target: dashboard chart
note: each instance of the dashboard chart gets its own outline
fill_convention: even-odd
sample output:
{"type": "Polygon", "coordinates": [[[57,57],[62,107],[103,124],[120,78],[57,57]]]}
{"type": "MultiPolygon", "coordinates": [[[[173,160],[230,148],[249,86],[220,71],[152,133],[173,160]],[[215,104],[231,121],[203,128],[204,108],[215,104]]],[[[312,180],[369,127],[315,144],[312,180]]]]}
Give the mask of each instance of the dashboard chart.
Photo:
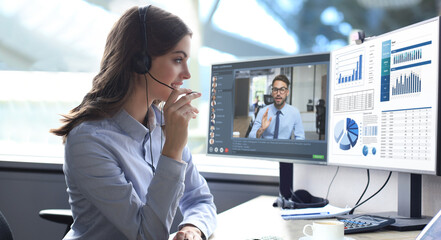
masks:
{"type": "Polygon", "coordinates": [[[357,142],[358,138],[359,130],[358,125],[353,119],[349,118],[347,118],[347,119],[339,121],[336,125],[334,135],[335,141],[339,144],[339,148],[342,150],[348,150],[355,146],[357,142]]]}
{"type": "Polygon", "coordinates": [[[382,92],[381,101],[392,101],[398,96],[408,95],[422,92],[423,84],[423,79],[420,74],[427,69],[434,68],[431,66],[432,62],[430,52],[433,46],[432,41],[427,39],[432,36],[425,34],[419,36],[415,39],[416,43],[412,43],[397,41],[392,42],[390,40],[383,42],[382,57],[383,66],[382,73],[382,79],[381,83],[382,87],[382,92]],[[393,62],[389,62],[391,58],[393,62]],[[389,56],[386,58],[383,56],[389,56]]]}
{"type": "Polygon", "coordinates": [[[394,96],[419,93],[422,91],[422,82],[420,76],[420,74],[418,74],[414,71],[412,71],[408,73],[402,73],[395,77],[395,81],[392,80],[391,89],[391,95],[394,96]]]}
{"type": "Polygon", "coordinates": [[[382,169],[419,169],[423,172],[433,170],[437,152],[436,140],[438,124],[438,104],[440,39],[440,21],[438,17],[402,29],[371,38],[360,44],[353,44],[331,52],[331,67],[330,71],[328,131],[333,140],[328,142],[328,164],[333,164],[355,166],[372,166],[382,169]]]}
{"type": "Polygon", "coordinates": [[[359,49],[348,53],[342,54],[336,57],[336,72],[335,76],[336,80],[336,88],[344,88],[357,86],[363,84],[363,76],[364,72],[363,67],[364,63],[363,59],[364,49],[359,49]]]}

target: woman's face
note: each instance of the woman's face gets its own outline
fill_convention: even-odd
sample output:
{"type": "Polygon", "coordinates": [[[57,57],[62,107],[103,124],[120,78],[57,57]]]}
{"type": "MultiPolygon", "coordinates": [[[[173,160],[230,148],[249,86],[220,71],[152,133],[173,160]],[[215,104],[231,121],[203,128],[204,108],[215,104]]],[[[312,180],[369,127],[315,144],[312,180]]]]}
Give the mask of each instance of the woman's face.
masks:
{"type": "MultiPolygon", "coordinates": [[[[188,60],[190,56],[191,40],[190,35],[186,35],[178,43],[171,51],[164,55],[156,57],[152,59],[152,64],[150,72],[155,78],[164,83],[174,88],[178,88],[182,85],[184,80],[189,79],[191,75],[188,68],[188,60]]],[[[154,97],[151,99],[159,99],[163,101],[167,100],[172,90],[164,86],[149,78],[148,86],[149,90],[149,96],[154,97]]]]}

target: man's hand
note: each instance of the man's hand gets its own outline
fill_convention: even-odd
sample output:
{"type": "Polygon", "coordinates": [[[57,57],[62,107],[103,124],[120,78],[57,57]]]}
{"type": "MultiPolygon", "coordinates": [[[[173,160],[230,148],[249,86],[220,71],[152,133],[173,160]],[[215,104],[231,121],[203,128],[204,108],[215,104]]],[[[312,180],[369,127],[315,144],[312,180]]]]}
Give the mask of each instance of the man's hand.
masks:
{"type": "Polygon", "coordinates": [[[174,240],[202,240],[202,234],[200,230],[196,227],[192,225],[186,225],[179,231],[178,231],[173,239],[174,240]]]}
{"type": "Polygon", "coordinates": [[[272,118],[271,116],[268,120],[268,113],[269,109],[268,107],[263,115],[261,123],[261,127],[258,130],[256,134],[256,138],[260,138],[265,130],[268,128],[272,120],[272,118]]]}

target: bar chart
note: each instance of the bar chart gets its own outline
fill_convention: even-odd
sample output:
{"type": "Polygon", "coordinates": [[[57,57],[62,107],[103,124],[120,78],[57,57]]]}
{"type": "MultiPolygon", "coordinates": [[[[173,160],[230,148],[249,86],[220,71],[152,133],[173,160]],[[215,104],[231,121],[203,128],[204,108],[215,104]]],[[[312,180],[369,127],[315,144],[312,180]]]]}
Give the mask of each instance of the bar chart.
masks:
{"type": "Polygon", "coordinates": [[[359,60],[355,62],[355,67],[350,70],[349,72],[353,72],[348,75],[342,75],[342,73],[339,74],[338,81],[339,85],[341,83],[345,83],[353,81],[361,80],[362,78],[362,55],[359,55],[358,59],[359,60]]]}
{"type": "Polygon", "coordinates": [[[422,41],[422,42],[411,45],[405,46],[400,47],[391,51],[392,58],[392,62],[393,64],[397,64],[408,63],[413,61],[416,62],[421,61],[424,57],[427,58],[430,54],[427,53],[427,47],[431,45],[433,41],[422,41]],[[425,52],[425,54],[422,53],[425,52]],[[425,49],[424,51],[422,50],[425,49]]]}
{"type": "Polygon", "coordinates": [[[362,135],[367,136],[377,136],[378,134],[378,126],[365,126],[364,128],[363,126],[364,134],[362,135]]]}
{"type": "Polygon", "coordinates": [[[391,95],[394,96],[410,94],[419,93],[421,92],[421,80],[419,74],[416,73],[412,71],[409,73],[405,74],[401,74],[393,80],[391,81],[395,81],[390,85],[392,85],[391,90],[391,95]]]}
{"type": "Polygon", "coordinates": [[[364,64],[365,64],[364,55],[364,49],[359,49],[355,51],[345,54],[340,55],[336,57],[336,62],[335,66],[336,68],[336,74],[334,75],[336,87],[339,88],[344,88],[349,87],[358,86],[363,84],[364,64]]]}
{"type": "Polygon", "coordinates": [[[405,52],[397,54],[393,56],[393,64],[399,64],[417,60],[422,59],[423,55],[422,54],[422,50],[420,47],[419,49],[415,49],[405,52]]]}

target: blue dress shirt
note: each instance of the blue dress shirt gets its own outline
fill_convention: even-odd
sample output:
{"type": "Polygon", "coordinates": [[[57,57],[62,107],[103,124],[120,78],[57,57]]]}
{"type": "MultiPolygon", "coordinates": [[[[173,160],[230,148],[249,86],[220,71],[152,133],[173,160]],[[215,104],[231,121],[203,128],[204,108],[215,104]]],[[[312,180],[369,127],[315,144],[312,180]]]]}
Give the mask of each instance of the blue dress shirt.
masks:
{"type": "Polygon", "coordinates": [[[186,163],[181,163],[160,154],[164,140],[160,123],[162,113],[154,106],[149,113],[149,125],[152,130],[149,138],[148,129],[133,118],[123,109],[113,117],[101,120],[84,122],[73,129],[68,135],[65,147],[65,162],[63,168],[65,174],[70,203],[74,220],[71,229],[64,239],[167,239],[178,205],[183,215],[183,222],[179,225],[192,224],[198,227],[207,238],[213,233],[216,225],[216,208],[213,202],[213,198],[205,180],[199,173],[193,164],[191,154],[187,146],[183,151],[182,159],[186,163]],[[150,151],[152,151],[153,163],[156,170],[154,175],[150,165],[152,161],[150,151]]]}
{"type": "MultiPolygon", "coordinates": [[[[278,139],[290,139],[293,132],[296,140],[304,140],[305,136],[300,113],[298,109],[288,104],[286,104],[281,110],[279,126],[279,132],[278,139]]],[[[249,134],[249,138],[256,138],[256,134],[261,125],[263,115],[269,108],[268,115],[268,119],[272,117],[271,123],[267,129],[262,134],[261,138],[269,139],[273,139],[276,119],[276,114],[278,110],[273,103],[259,110],[258,114],[254,122],[252,129],[249,134]]]]}

